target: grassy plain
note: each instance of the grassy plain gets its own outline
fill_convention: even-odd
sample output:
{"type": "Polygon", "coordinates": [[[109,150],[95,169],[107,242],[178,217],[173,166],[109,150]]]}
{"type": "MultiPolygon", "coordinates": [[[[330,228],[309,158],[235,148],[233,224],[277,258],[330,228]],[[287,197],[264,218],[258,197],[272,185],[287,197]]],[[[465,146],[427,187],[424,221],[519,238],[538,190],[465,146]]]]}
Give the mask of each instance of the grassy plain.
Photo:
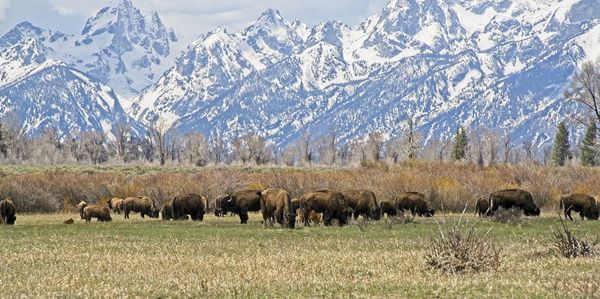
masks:
{"type": "MultiPolygon", "coordinates": [[[[500,269],[476,274],[451,275],[425,268],[424,259],[426,251],[438,229],[437,221],[445,220],[442,215],[432,219],[416,219],[415,223],[394,225],[390,228],[382,221],[369,223],[363,231],[356,225],[345,227],[314,227],[291,230],[262,228],[257,214],[253,215],[249,225],[243,226],[233,217],[217,219],[211,215],[202,223],[143,220],[136,216],[126,221],[116,214],[112,223],[85,223],[71,214],[19,215],[15,227],[0,226],[0,293],[2,298],[39,297],[56,297],[79,298],[102,297],[118,298],[135,297],[166,298],[175,297],[214,298],[230,297],[279,298],[287,297],[384,298],[425,297],[458,298],[557,297],[561,298],[599,297],[600,257],[568,259],[553,254],[551,232],[557,219],[549,212],[542,218],[530,218],[520,225],[502,224],[466,216],[470,225],[474,225],[482,235],[489,231],[487,238],[502,249],[500,269]],[[63,221],[70,218],[76,219],[75,225],[64,225],[63,221]]],[[[580,236],[593,240],[600,235],[600,221],[576,221],[568,224],[580,236]]],[[[457,221],[458,215],[445,216],[448,222],[457,221]]]]}

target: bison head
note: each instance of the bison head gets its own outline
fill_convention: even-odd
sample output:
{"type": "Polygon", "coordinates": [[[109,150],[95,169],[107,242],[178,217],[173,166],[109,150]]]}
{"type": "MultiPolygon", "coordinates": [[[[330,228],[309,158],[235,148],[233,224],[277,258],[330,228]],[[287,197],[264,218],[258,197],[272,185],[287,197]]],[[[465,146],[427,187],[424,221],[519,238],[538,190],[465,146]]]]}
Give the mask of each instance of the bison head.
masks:
{"type": "Polygon", "coordinates": [[[171,210],[164,207],[161,209],[162,219],[162,220],[167,221],[172,219],[171,210]]]}
{"type": "Polygon", "coordinates": [[[12,215],[10,215],[6,220],[6,224],[10,225],[14,225],[16,220],[16,216],[12,215]]]}
{"type": "Polygon", "coordinates": [[[599,211],[596,206],[592,206],[587,209],[584,216],[585,216],[589,219],[596,220],[598,220],[600,215],[599,211]]]}
{"type": "Polygon", "coordinates": [[[540,207],[535,206],[532,208],[524,209],[524,214],[527,216],[539,216],[541,212],[539,208],[540,207]]]}
{"type": "Polygon", "coordinates": [[[154,207],[151,211],[151,212],[148,216],[151,218],[159,218],[159,213],[160,213],[159,209],[155,208],[154,207]]]}
{"type": "Polygon", "coordinates": [[[381,219],[382,213],[382,209],[380,205],[381,204],[377,204],[373,209],[371,209],[369,217],[371,219],[376,220],[376,221],[381,219]]]}

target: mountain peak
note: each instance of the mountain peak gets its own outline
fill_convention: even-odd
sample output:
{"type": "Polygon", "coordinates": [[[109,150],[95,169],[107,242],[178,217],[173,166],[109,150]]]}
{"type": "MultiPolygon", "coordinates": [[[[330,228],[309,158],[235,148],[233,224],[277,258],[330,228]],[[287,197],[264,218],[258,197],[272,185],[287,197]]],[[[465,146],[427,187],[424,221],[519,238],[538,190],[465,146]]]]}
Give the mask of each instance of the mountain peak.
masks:
{"type": "Polygon", "coordinates": [[[284,21],[284,19],[281,15],[279,11],[279,10],[268,8],[268,9],[264,11],[261,15],[258,20],[260,21],[264,21],[272,23],[280,23],[284,21]]]}

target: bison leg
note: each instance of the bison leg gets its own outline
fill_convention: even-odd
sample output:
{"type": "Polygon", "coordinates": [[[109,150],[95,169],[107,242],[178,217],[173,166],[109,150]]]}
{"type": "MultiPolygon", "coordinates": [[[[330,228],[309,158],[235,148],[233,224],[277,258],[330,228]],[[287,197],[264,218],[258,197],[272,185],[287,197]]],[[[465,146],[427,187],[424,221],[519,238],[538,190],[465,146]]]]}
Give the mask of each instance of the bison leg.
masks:
{"type": "Polygon", "coordinates": [[[240,211],[239,215],[241,223],[242,224],[247,224],[249,218],[247,209],[244,209],[240,211]]]}
{"type": "Polygon", "coordinates": [[[564,212],[565,216],[565,218],[567,218],[571,220],[573,220],[572,216],[571,215],[572,207],[567,207],[569,208],[566,208],[564,212]]]}

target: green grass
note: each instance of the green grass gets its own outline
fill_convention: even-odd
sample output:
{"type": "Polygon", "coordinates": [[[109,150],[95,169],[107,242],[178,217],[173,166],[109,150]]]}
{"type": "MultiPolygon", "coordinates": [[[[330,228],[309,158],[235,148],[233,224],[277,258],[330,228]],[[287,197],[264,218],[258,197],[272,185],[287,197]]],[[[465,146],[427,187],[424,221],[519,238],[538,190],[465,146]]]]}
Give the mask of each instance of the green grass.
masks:
{"type": "MultiPolygon", "coordinates": [[[[15,227],[0,227],[0,298],[27,297],[179,297],[300,297],[304,298],[323,297],[559,297],[565,298],[598,296],[596,283],[600,280],[599,258],[564,259],[551,252],[551,230],[556,220],[552,217],[529,219],[521,225],[506,225],[467,217],[470,224],[474,224],[482,234],[490,230],[489,239],[503,249],[500,269],[477,274],[449,275],[424,267],[424,254],[439,226],[434,219],[417,219],[415,223],[394,225],[391,230],[386,228],[383,221],[370,223],[363,232],[357,226],[325,228],[321,227],[299,228],[295,230],[263,229],[258,216],[253,214],[250,225],[242,226],[234,216],[220,219],[209,216],[204,223],[180,222],[165,222],[134,217],[129,221],[124,221],[121,215],[113,215],[114,222],[86,224],[72,215],[19,215],[15,227]],[[61,224],[68,218],[77,219],[74,225],[61,224]]],[[[576,221],[568,224],[579,235],[594,240],[600,232],[600,221],[576,221]]],[[[456,221],[457,215],[447,217],[449,221],[456,221]]]]}

